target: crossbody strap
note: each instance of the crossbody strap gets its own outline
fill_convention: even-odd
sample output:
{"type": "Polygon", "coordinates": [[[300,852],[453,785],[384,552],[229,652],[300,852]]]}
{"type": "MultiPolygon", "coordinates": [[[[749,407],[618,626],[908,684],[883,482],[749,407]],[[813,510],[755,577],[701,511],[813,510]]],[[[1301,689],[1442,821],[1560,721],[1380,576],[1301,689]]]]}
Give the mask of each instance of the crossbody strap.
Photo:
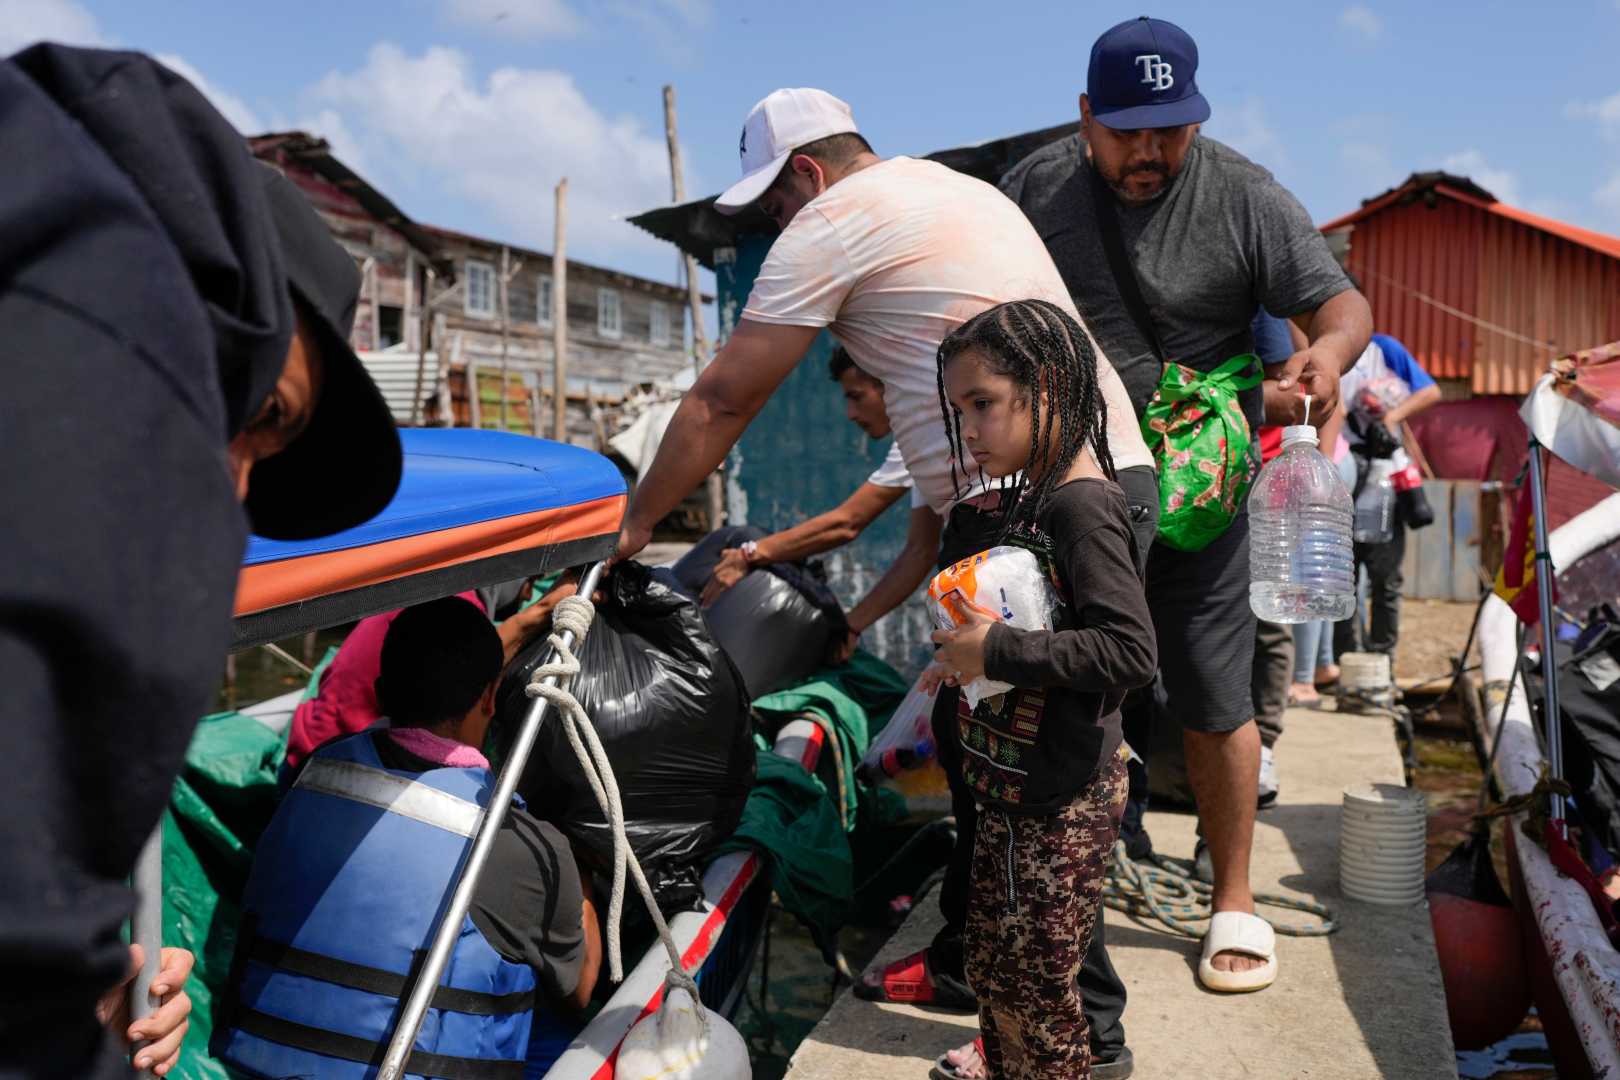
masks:
{"type": "Polygon", "coordinates": [[[1150,344],[1162,368],[1168,358],[1142,293],[1139,280],[1126,252],[1121,226],[1113,194],[1094,165],[1088,161],[1085,166],[1090,179],[1097,222],[1107,261],[1122,302],[1140,332],[1150,344]]]}

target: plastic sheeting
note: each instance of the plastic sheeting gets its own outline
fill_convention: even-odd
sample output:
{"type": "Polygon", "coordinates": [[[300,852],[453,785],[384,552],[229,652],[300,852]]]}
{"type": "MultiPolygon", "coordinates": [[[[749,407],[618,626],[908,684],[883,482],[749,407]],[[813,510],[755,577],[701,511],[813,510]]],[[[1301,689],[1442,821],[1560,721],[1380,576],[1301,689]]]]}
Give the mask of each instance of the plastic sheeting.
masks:
{"type": "Polygon", "coordinates": [[[284,739],[249,715],[233,712],[204,717],[195,734],[163,820],[163,893],[164,945],[188,948],[196,957],[196,966],[185,988],[194,1005],[179,1064],[168,1075],[168,1080],[231,1080],[232,1075],[207,1052],[216,1017],[215,1004],[225,991],[241,917],[239,902],[252,862],[254,847],[275,809],[277,775],[285,749],[284,739]]]}
{"type": "MultiPolygon", "coordinates": [[[[577,653],[582,669],[570,686],[596,727],[618,780],[629,841],[655,889],[682,877],[695,881],[691,868],[735,829],[755,776],[748,700],[740,674],[709,634],[696,605],[674,589],[669,579],[634,562],[615,567],[589,635],[577,653]]],[[[575,844],[577,853],[599,873],[611,871],[612,836],[559,722],[543,725],[519,788],[532,813],[557,825],[575,844]]],[[[530,705],[523,689],[551,646],[542,637],[517,655],[502,684],[495,727],[500,745],[507,745],[530,705]]],[[[661,887],[661,903],[672,895],[661,887]]]]}
{"type": "Polygon", "coordinates": [[[1557,390],[1557,377],[1550,374],[1543,377],[1525,401],[1520,411],[1521,418],[1537,441],[1566,462],[1615,488],[1620,490],[1620,428],[1602,419],[1600,415],[1557,390]]]}

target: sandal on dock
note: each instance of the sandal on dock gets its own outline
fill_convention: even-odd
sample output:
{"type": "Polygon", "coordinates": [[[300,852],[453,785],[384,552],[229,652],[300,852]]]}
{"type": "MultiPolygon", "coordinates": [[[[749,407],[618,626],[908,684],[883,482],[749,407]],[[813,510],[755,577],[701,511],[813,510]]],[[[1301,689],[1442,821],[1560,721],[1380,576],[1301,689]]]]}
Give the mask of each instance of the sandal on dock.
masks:
{"type": "Polygon", "coordinates": [[[922,950],[894,962],[879,970],[866,972],[853,988],[855,995],[861,999],[918,1005],[928,1005],[964,1011],[977,1011],[977,1002],[970,988],[963,982],[948,975],[932,972],[927,960],[927,950],[922,950]]]}
{"type": "Polygon", "coordinates": [[[1213,913],[1208,931],[1203,940],[1202,953],[1198,969],[1199,982],[1208,990],[1224,993],[1237,993],[1258,991],[1269,986],[1277,979],[1278,967],[1275,950],[1275,933],[1270,924],[1256,915],[1235,910],[1213,913]],[[1222,971],[1213,967],[1211,959],[1221,952],[1235,953],[1260,959],[1265,962],[1260,967],[1245,971],[1222,971]]]}
{"type": "MultiPolygon", "coordinates": [[[[963,1080],[963,1074],[954,1066],[949,1063],[946,1054],[941,1054],[936,1060],[930,1071],[930,1080],[963,1080]]],[[[978,1055],[981,1063],[985,1061],[983,1040],[981,1036],[973,1041],[973,1048],[978,1055]]]]}

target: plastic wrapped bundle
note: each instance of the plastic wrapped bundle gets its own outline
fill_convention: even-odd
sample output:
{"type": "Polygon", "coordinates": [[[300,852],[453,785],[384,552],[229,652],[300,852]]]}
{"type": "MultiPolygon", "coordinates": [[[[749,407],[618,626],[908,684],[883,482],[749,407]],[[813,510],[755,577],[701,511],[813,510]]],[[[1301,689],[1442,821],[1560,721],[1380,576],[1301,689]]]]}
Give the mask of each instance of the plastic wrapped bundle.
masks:
{"type": "MultiPolygon", "coordinates": [[[[712,639],[695,604],[676,590],[667,575],[632,562],[615,566],[585,643],[577,652],[581,667],[571,686],[596,728],[618,779],[630,843],[654,885],[676,880],[735,830],[753,782],[755,759],[748,698],[736,667],[712,639]]],[[[593,869],[605,871],[611,866],[612,836],[559,722],[543,725],[518,790],[533,812],[567,834],[593,869]]],[[[544,638],[535,640],[514,658],[500,689],[496,728],[502,746],[511,740],[530,703],[523,689],[550,649],[544,638]]]]}
{"type": "MultiPolygon", "coordinates": [[[[969,610],[1024,630],[1049,630],[1059,600],[1048,575],[1043,571],[1033,553],[1021,547],[997,546],[959,561],[939,573],[929,585],[930,610],[937,628],[949,630],[967,623],[969,610]]],[[[1011,685],[982,676],[961,688],[969,707],[976,707],[980,700],[1011,690],[1011,685]]]]}
{"type": "MultiPolygon", "coordinates": [[[[774,563],[750,571],[703,612],[714,637],[735,662],[751,697],[758,698],[802,681],[824,664],[830,643],[847,632],[847,623],[839,602],[826,585],[818,563],[774,563]]],[[[672,571],[679,586],[690,598],[700,596],[723,550],[766,535],[761,529],[749,527],[732,527],[713,532],[675,564],[672,571]]]]}

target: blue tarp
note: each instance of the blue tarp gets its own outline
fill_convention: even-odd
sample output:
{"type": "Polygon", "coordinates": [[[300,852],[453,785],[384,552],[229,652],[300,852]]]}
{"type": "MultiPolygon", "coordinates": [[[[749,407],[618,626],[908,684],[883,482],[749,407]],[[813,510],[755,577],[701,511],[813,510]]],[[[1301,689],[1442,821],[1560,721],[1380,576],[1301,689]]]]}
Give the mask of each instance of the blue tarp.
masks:
{"type": "Polygon", "coordinates": [[[404,475],[395,498],[378,516],[360,526],[331,536],[302,541],[275,541],[256,536],[250,539],[244,559],[245,566],[337,551],[551,509],[577,505],[625,493],[625,481],[612,461],[588,449],[504,432],[467,429],[406,429],[399,431],[405,455],[404,475]]]}

